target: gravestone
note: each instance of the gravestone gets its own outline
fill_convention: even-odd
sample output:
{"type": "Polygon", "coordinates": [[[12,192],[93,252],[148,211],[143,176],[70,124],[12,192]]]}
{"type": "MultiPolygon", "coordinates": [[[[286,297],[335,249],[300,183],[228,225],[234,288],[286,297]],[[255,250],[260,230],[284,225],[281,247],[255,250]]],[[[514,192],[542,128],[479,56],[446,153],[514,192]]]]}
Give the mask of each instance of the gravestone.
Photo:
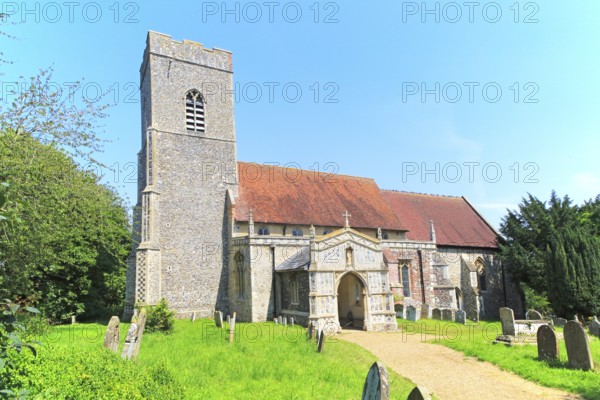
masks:
{"type": "Polygon", "coordinates": [[[388,373],[386,368],[381,362],[375,362],[370,369],[365,380],[361,400],[389,400],[389,390],[388,373]]]}
{"type": "Polygon", "coordinates": [[[215,311],[214,316],[215,323],[216,327],[221,328],[223,327],[223,316],[221,311],[215,311]]]}
{"type": "Polygon", "coordinates": [[[230,318],[229,319],[230,328],[229,329],[229,339],[230,343],[234,342],[235,338],[235,328],[236,316],[236,312],[234,312],[232,317],[230,318]]]}
{"type": "Polygon", "coordinates": [[[402,304],[394,304],[394,308],[396,315],[397,318],[401,318],[404,319],[404,308],[402,304]]]}
{"type": "Polygon", "coordinates": [[[502,334],[505,335],[514,336],[516,332],[515,331],[515,325],[514,314],[512,309],[506,307],[502,307],[499,311],[502,328],[502,334]]]}
{"type": "Polygon", "coordinates": [[[590,350],[588,338],[586,333],[581,325],[575,321],[568,321],[564,328],[564,338],[566,346],[569,366],[573,368],[585,370],[593,369],[594,365],[590,350]]]}
{"type": "Polygon", "coordinates": [[[462,310],[457,310],[455,314],[455,322],[461,324],[466,324],[466,312],[462,310]]]}
{"type": "Polygon", "coordinates": [[[76,316],[72,316],[71,319],[71,324],[75,324],[76,322],[76,316]]]}
{"type": "Polygon", "coordinates": [[[562,318],[554,318],[553,321],[555,327],[563,327],[566,325],[567,321],[566,319],[562,318]]]}
{"type": "Polygon", "coordinates": [[[419,319],[419,315],[418,311],[415,307],[411,306],[410,305],[407,309],[407,320],[415,322],[419,319]]]}
{"type": "Polygon", "coordinates": [[[307,336],[308,340],[312,340],[314,331],[314,326],[312,322],[310,322],[308,323],[307,332],[307,336]]]}
{"type": "Polygon", "coordinates": [[[226,320],[227,324],[230,324],[231,322],[231,316],[229,315],[227,315],[226,320]]]}
{"type": "Polygon", "coordinates": [[[325,332],[324,330],[320,330],[320,332],[318,335],[318,340],[317,349],[320,354],[322,352],[325,340],[325,332]]]}
{"type": "Polygon", "coordinates": [[[526,320],[540,320],[542,319],[542,315],[537,311],[533,309],[531,309],[527,311],[526,316],[526,320]]]}
{"type": "Polygon", "coordinates": [[[193,312],[191,317],[191,321],[194,322],[196,321],[196,312],[193,312]]]}
{"type": "Polygon", "coordinates": [[[318,344],[321,333],[321,328],[319,327],[318,326],[316,330],[315,343],[317,343],[318,344]]]}
{"type": "Polygon", "coordinates": [[[417,386],[412,390],[407,398],[407,400],[431,400],[431,395],[430,397],[429,392],[426,388],[417,386]]]}
{"type": "Polygon", "coordinates": [[[432,311],[432,319],[437,320],[441,320],[442,318],[442,313],[440,309],[436,308],[435,307],[432,311]]]}
{"type": "Polygon", "coordinates": [[[146,318],[146,309],[144,308],[139,314],[134,316],[127,332],[121,356],[125,359],[130,359],[135,358],[139,352],[139,346],[141,343],[141,336],[143,332],[145,326],[146,318]]]}
{"type": "Polygon", "coordinates": [[[442,320],[447,321],[453,321],[453,311],[450,309],[443,309],[441,312],[442,320]]]}
{"type": "Polygon", "coordinates": [[[543,325],[538,329],[537,334],[538,358],[541,360],[555,360],[559,359],[560,351],[558,340],[555,331],[551,327],[547,325],[543,325]]]}
{"type": "Polygon", "coordinates": [[[421,307],[421,314],[420,318],[422,319],[426,319],[430,318],[429,311],[430,313],[430,309],[429,305],[425,304],[424,303],[421,307]]]}
{"type": "Polygon", "coordinates": [[[138,326],[138,330],[135,343],[134,342],[133,350],[131,358],[136,359],[139,353],[140,348],[143,335],[147,319],[147,312],[146,308],[142,308],[138,316],[138,321],[137,319],[138,326]]]}
{"type": "Polygon", "coordinates": [[[295,324],[294,318],[290,318],[290,325],[292,326],[296,325],[295,324]]]}
{"type": "Polygon", "coordinates": [[[280,315],[278,318],[278,324],[282,324],[282,318],[280,315]]]}
{"type": "Polygon", "coordinates": [[[590,334],[594,336],[599,336],[600,334],[600,323],[597,318],[598,317],[594,316],[588,327],[589,331],[590,334]]]}
{"type": "Polygon", "coordinates": [[[283,317],[283,318],[282,322],[284,326],[287,326],[287,317],[283,317]]]}
{"type": "Polygon", "coordinates": [[[276,326],[277,324],[278,326],[278,320],[279,319],[275,318],[273,320],[276,326]]]}
{"type": "Polygon", "coordinates": [[[104,340],[104,347],[112,351],[113,352],[117,353],[120,341],[120,321],[117,316],[113,316],[110,320],[107,329],[104,340]]]}

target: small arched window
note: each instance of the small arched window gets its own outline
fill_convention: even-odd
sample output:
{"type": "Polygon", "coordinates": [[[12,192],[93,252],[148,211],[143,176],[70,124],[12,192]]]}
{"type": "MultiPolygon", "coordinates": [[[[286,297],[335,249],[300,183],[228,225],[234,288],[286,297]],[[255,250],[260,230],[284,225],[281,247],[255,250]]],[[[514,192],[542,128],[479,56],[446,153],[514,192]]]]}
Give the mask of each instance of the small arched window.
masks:
{"type": "Polygon", "coordinates": [[[481,267],[478,270],[478,280],[479,288],[482,292],[483,291],[487,290],[487,284],[486,273],[485,268],[481,267]]]}
{"type": "Polygon", "coordinates": [[[190,90],[186,95],[186,126],[188,131],[193,132],[205,132],[205,111],[204,107],[205,103],[202,95],[199,91],[195,90],[190,90]]]}
{"type": "Polygon", "coordinates": [[[258,235],[265,236],[271,235],[268,227],[264,226],[261,226],[258,231],[258,235]]]}
{"type": "Polygon", "coordinates": [[[327,230],[327,229],[323,231],[323,235],[327,235],[327,234],[331,233],[331,230],[327,230]]]}
{"type": "Polygon", "coordinates": [[[382,239],[385,240],[389,240],[389,233],[387,231],[383,231],[382,234],[382,239]]]}
{"type": "Polygon", "coordinates": [[[293,230],[292,235],[297,237],[304,236],[303,230],[299,228],[293,230]]]}
{"type": "Polygon", "coordinates": [[[296,275],[294,275],[291,279],[290,285],[291,293],[291,304],[294,305],[298,305],[299,303],[299,289],[298,280],[296,275]]]}

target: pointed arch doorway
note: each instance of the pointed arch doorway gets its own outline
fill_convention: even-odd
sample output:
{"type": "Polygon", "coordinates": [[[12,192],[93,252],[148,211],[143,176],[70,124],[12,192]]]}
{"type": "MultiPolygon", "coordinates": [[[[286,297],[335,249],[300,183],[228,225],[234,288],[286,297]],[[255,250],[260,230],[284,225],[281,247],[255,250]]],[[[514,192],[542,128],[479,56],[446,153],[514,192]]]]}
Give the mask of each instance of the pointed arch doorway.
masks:
{"type": "Polygon", "coordinates": [[[362,281],[356,274],[351,272],[344,275],[339,282],[337,290],[337,302],[339,323],[342,329],[365,329],[366,309],[366,288],[362,281]]]}

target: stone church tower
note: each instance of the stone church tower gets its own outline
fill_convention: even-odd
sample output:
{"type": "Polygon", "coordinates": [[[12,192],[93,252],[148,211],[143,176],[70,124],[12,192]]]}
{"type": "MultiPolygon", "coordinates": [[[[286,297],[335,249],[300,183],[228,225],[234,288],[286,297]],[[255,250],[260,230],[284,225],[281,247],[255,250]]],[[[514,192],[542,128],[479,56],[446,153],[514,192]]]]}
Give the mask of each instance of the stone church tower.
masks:
{"type": "Polygon", "coordinates": [[[198,316],[210,316],[214,308],[225,310],[228,305],[227,240],[230,227],[227,200],[237,196],[236,145],[234,118],[232,55],[228,51],[204,48],[201,44],[188,41],[179,42],[164,34],[149,32],[140,73],[140,82],[142,113],[142,147],[138,157],[138,200],[135,214],[136,248],[130,259],[125,316],[132,315],[134,303],[155,304],[164,297],[181,318],[196,311],[198,316]]]}

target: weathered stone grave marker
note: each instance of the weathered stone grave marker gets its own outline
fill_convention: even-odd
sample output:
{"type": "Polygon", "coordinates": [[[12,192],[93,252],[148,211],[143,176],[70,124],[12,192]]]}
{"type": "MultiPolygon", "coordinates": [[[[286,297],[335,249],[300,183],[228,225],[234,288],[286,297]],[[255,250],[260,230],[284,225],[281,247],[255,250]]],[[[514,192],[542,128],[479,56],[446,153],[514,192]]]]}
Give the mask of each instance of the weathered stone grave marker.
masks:
{"type": "Polygon", "coordinates": [[[296,325],[295,324],[294,318],[290,318],[290,325],[292,326],[296,325]]]}
{"type": "Polygon", "coordinates": [[[236,312],[234,312],[232,317],[230,318],[229,323],[229,339],[230,343],[233,343],[235,339],[235,330],[236,316],[236,312]]]}
{"type": "Polygon", "coordinates": [[[435,307],[432,311],[432,319],[437,320],[441,320],[442,318],[442,312],[440,309],[436,308],[435,307]]]}
{"type": "Polygon", "coordinates": [[[214,316],[215,323],[216,327],[221,328],[223,327],[223,316],[221,311],[215,311],[214,316]]]}
{"type": "Polygon", "coordinates": [[[531,309],[526,312],[526,320],[542,320],[542,315],[537,311],[533,309],[531,309]]]}
{"type": "Polygon", "coordinates": [[[505,335],[513,336],[516,334],[515,329],[515,325],[514,314],[512,309],[505,307],[499,309],[500,316],[502,328],[502,334],[505,335]]]}
{"type": "Polygon", "coordinates": [[[132,321],[127,333],[124,344],[122,352],[122,358],[129,359],[134,359],[136,358],[140,348],[142,335],[145,327],[146,319],[146,310],[147,309],[143,308],[140,313],[132,318],[132,321]]]}
{"type": "Polygon", "coordinates": [[[196,321],[196,312],[193,312],[191,317],[191,321],[194,322],[196,321]]]}
{"type": "Polygon", "coordinates": [[[226,316],[226,320],[227,324],[230,324],[231,322],[231,317],[229,314],[226,316]]]}
{"type": "Polygon", "coordinates": [[[452,321],[454,320],[453,315],[453,311],[450,309],[443,309],[441,312],[442,316],[442,320],[447,321],[452,321]]]}
{"type": "Polygon", "coordinates": [[[326,334],[325,336],[325,330],[320,330],[318,340],[317,350],[320,354],[323,350],[326,334]]]}
{"type": "Polygon", "coordinates": [[[558,340],[555,331],[551,327],[547,325],[543,325],[538,329],[537,334],[538,358],[541,360],[554,360],[559,359],[560,349],[558,340]]]}
{"type": "Polygon", "coordinates": [[[455,314],[455,322],[461,324],[466,324],[466,312],[462,310],[457,310],[455,314]]]}
{"type": "Polygon", "coordinates": [[[417,386],[412,390],[407,398],[407,400],[431,400],[431,397],[428,390],[426,388],[417,386]]]}
{"type": "Polygon", "coordinates": [[[600,323],[597,318],[598,317],[594,316],[588,327],[589,331],[590,334],[594,336],[599,336],[600,334],[600,323]]]}
{"type": "Polygon", "coordinates": [[[407,320],[414,322],[416,322],[418,319],[419,321],[419,314],[418,310],[414,307],[413,306],[409,306],[407,309],[407,320]]]}
{"type": "Polygon", "coordinates": [[[555,327],[563,327],[566,325],[567,321],[566,319],[562,318],[554,318],[553,321],[555,327]]]}
{"type": "Polygon", "coordinates": [[[389,400],[389,385],[387,368],[381,362],[375,362],[370,369],[365,380],[361,400],[389,400]]]}
{"type": "Polygon", "coordinates": [[[421,314],[420,318],[422,319],[426,319],[430,318],[430,313],[429,315],[430,309],[429,305],[425,304],[422,304],[421,309],[421,314]]]}
{"type": "Polygon", "coordinates": [[[278,325],[278,319],[276,318],[273,319],[275,325],[278,325]]]}
{"type": "Polygon", "coordinates": [[[107,329],[104,340],[103,346],[113,352],[117,353],[120,341],[120,321],[117,316],[113,316],[110,320],[107,329]]]}
{"type": "Polygon", "coordinates": [[[76,316],[72,315],[74,316],[71,316],[71,324],[76,324],[76,316]]]}
{"type": "Polygon", "coordinates": [[[307,332],[307,336],[308,340],[312,340],[314,331],[313,332],[314,326],[312,322],[310,322],[308,323],[307,332]]]}
{"type": "Polygon", "coordinates": [[[283,321],[282,316],[278,316],[278,324],[282,324],[283,321]]]}
{"type": "Polygon", "coordinates": [[[573,368],[585,370],[593,369],[594,365],[590,350],[588,338],[586,333],[581,325],[575,321],[568,321],[564,328],[564,338],[566,346],[569,366],[573,368]]]}
{"type": "Polygon", "coordinates": [[[316,334],[315,339],[315,343],[317,343],[318,344],[321,333],[322,330],[321,330],[320,326],[317,326],[316,334]]]}
{"type": "Polygon", "coordinates": [[[287,326],[287,317],[283,317],[282,322],[283,325],[286,326],[287,326]]]}

